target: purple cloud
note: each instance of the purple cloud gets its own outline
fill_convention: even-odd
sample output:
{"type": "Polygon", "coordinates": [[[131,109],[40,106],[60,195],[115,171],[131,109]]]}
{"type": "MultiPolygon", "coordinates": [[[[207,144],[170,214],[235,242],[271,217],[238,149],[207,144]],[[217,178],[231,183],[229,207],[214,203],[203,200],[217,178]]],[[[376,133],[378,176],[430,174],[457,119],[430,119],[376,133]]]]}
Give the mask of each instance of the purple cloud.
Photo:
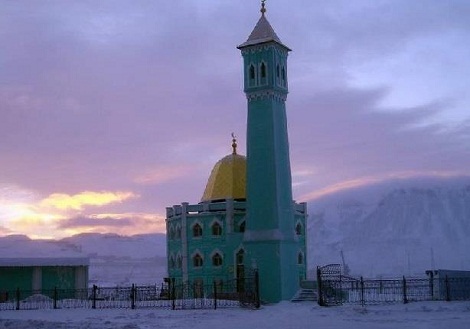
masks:
{"type": "MultiPolygon", "coordinates": [[[[142,197],[109,207],[109,213],[164,213],[164,208],[183,201],[198,202],[211,169],[217,160],[230,152],[230,132],[239,135],[239,152],[245,151],[246,101],[242,91],[242,59],[235,46],[245,41],[259,16],[259,4],[219,3],[208,1],[189,1],[175,9],[174,3],[114,1],[46,2],[0,2],[0,42],[3,46],[0,64],[0,184],[11,184],[35,191],[43,197],[55,193],[77,194],[83,191],[118,190],[132,191],[142,197]]],[[[289,3],[269,3],[267,15],[282,41],[294,49],[289,59],[290,94],[288,100],[291,157],[297,198],[345,181],[370,177],[382,177],[401,172],[445,172],[470,173],[469,135],[470,121],[465,111],[470,101],[461,88],[470,70],[466,60],[453,62],[469,51],[467,43],[451,49],[444,42],[469,37],[468,5],[466,1],[454,1],[452,5],[432,0],[427,6],[402,0],[373,3],[366,1],[349,2],[338,0],[321,3],[303,0],[293,5],[289,3]],[[379,63],[396,62],[414,46],[435,40],[432,56],[424,54],[418,63],[404,63],[405,80],[420,83],[413,66],[425,67],[435,87],[445,75],[446,86],[426,94],[416,93],[417,103],[403,99],[397,106],[386,106],[383,102],[400,88],[394,78],[364,88],[354,82],[375,73],[362,70],[364,65],[373,61],[379,63]],[[436,119],[450,117],[458,113],[465,118],[459,125],[436,119]]]]}

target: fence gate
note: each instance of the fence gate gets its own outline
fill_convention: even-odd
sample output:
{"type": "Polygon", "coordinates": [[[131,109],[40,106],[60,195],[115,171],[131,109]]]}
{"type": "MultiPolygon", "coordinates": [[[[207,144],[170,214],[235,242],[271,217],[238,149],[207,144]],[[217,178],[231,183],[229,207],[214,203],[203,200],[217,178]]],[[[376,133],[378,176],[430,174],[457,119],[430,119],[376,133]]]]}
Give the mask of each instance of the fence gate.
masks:
{"type": "Polygon", "coordinates": [[[341,285],[341,277],[342,269],[340,264],[330,264],[323,266],[318,266],[317,269],[318,293],[318,304],[321,306],[328,306],[341,305],[343,299],[341,285]]]}

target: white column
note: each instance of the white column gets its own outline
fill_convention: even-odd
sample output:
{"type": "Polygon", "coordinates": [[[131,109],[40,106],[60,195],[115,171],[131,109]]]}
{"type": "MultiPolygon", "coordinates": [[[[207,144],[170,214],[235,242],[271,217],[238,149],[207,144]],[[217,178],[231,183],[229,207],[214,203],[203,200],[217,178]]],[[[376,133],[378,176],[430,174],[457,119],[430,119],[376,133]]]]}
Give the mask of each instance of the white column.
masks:
{"type": "Polygon", "coordinates": [[[32,289],[34,292],[35,293],[40,293],[42,288],[42,268],[40,267],[33,267],[32,282],[32,289]]]}

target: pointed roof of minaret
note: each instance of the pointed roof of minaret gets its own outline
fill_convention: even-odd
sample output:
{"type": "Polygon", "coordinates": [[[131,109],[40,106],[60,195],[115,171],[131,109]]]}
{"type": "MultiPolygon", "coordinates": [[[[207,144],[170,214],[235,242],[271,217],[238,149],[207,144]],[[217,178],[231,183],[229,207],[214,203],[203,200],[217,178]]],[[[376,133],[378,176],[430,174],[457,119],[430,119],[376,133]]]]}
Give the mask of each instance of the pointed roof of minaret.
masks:
{"type": "Polygon", "coordinates": [[[262,1],[261,16],[255,27],[248,38],[247,41],[237,47],[240,49],[248,46],[270,42],[275,42],[286,48],[288,51],[292,50],[285,46],[281,41],[268,21],[265,16],[266,9],[264,1],[262,1]]]}

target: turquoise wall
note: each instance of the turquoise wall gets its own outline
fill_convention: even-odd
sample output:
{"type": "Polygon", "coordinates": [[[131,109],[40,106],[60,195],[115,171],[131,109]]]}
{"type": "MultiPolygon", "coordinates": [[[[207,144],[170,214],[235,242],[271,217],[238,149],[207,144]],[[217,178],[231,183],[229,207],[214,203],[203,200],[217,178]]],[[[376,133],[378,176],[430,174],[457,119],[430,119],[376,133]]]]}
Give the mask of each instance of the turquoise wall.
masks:
{"type": "Polygon", "coordinates": [[[167,246],[168,276],[176,279],[177,282],[193,282],[200,280],[208,284],[221,280],[224,282],[235,279],[237,275],[237,266],[236,253],[241,249],[245,250],[244,258],[245,274],[255,265],[260,271],[261,290],[267,290],[261,298],[266,301],[288,299],[290,291],[297,288],[300,278],[305,278],[306,270],[306,253],[305,236],[306,204],[295,204],[296,214],[292,227],[299,223],[302,227],[298,235],[293,233],[293,238],[290,244],[273,241],[251,243],[244,240],[245,232],[240,230],[246,222],[246,202],[235,202],[232,211],[228,210],[226,201],[212,204],[201,205],[175,206],[167,209],[167,246]],[[210,256],[216,250],[221,251],[223,258],[223,266],[213,266],[210,256]],[[216,220],[222,223],[222,236],[212,236],[211,225],[216,220]],[[198,250],[204,258],[203,267],[194,267],[192,256],[198,250]],[[201,237],[192,237],[192,226],[197,223],[202,224],[203,228],[201,237]],[[185,263],[179,267],[174,256],[183,254],[183,248],[188,256],[185,263]],[[183,217],[186,222],[185,234],[177,235],[175,228],[183,226],[183,217]],[[191,212],[187,209],[201,209],[210,207],[212,211],[191,212]],[[292,278],[287,285],[281,284],[288,274],[292,278]],[[299,251],[303,256],[303,264],[297,264],[299,251]],[[185,277],[183,274],[183,266],[187,268],[185,277]],[[274,261],[272,255],[280,255],[274,261]],[[287,288],[278,290],[279,285],[287,288]],[[175,263],[170,261],[173,256],[175,263]],[[253,264],[254,259],[258,264],[253,264]],[[186,233],[186,239],[182,238],[186,233]]]}
{"type": "Polygon", "coordinates": [[[59,289],[75,289],[75,268],[71,266],[48,266],[42,268],[42,290],[52,290],[56,287],[59,289]]]}
{"type": "MultiPolygon", "coordinates": [[[[227,205],[225,202],[211,203],[211,211],[196,213],[189,213],[185,214],[185,218],[186,226],[184,226],[181,214],[167,218],[167,254],[168,276],[174,278],[178,281],[190,281],[201,280],[209,284],[216,280],[228,281],[236,278],[236,264],[235,253],[242,246],[243,234],[240,230],[241,224],[245,222],[245,211],[233,209],[227,212],[227,205]],[[212,235],[212,225],[217,222],[222,228],[222,235],[212,235]],[[215,253],[219,253],[222,257],[222,265],[217,266],[213,264],[212,257],[215,253]],[[202,226],[202,236],[198,237],[193,237],[193,227],[197,224],[202,226]],[[199,254],[203,259],[203,265],[199,267],[194,266],[194,255],[199,254]],[[171,230],[176,227],[182,227],[185,232],[180,237],[176,234],[172,235],[171,230]],[[177,260],[179,254],[183,257],[180,267],[177,260]],[[226,213],[228,213],[232,215],[228,218],[226,213]],[[185,253],[188,257],[184,257],[185,253]]],[[[245,202],[234,202],[235,206],[240,208],[245,209],[245,202]]]]}
{"type": "Polygon", "coordinates": [[[247,222],[249,230],[279,229],[291,232],[293,228],[292,198],[291,177],[285,108],[284,102],[276,100],[263,98],[249,101],[248,106],[247,150],[247,200],[250,220],[247,222]],[[284,217],[287,219],[280,222],[279,217],[284,217]]]}
{"type": "Polygon", "coordinates": [[[87,288],[88,282],[88,266],[36,266],[14,267],[5,266],[0,268],[0,293],[6,291],[14,292],[19,288],[22,293],[20,297],[25,298],[34,293],[40,292],[44,293],[52,291],[54,288],[63,289],[83,289],[87,288]]]}
{"type": "Polygon", "coordinates": [[[32,290],[32,285],[33,267],[0,267],[0,291],[13,291],[18,288],[21,290],[32,290]]]}

